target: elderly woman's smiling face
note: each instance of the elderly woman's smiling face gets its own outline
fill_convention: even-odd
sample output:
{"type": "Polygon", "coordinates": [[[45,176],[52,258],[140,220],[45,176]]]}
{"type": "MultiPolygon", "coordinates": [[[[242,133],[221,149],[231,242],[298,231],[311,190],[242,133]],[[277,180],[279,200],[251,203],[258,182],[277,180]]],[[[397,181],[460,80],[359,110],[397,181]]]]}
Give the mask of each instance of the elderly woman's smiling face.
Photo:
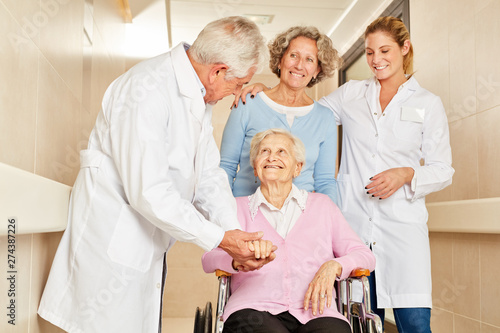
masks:
{"type": "Polygon", "coordinates": [[[320,67],[318,65],[318,49],[315,40],[301,36],[299,36],[291,41],[286,51],[281,59],[279,67],[281,71],[280,80],[286,84],[289,88],[304,88],[308,85],[312,78],[317,76],[320,71],[320,67]]]}
{"type": "Polygon", "coordinates": [[[298,163],[295,157],[292,139],[282,134],[270,134],[263,139],[260,143],[258,152],[254,162],[254,174],[260,179],[262,184],[265,185],[269,182],[277,181],[283,183],[292,182],[293,178],[299,175],[302,167],[302,163],[298,163]]]}

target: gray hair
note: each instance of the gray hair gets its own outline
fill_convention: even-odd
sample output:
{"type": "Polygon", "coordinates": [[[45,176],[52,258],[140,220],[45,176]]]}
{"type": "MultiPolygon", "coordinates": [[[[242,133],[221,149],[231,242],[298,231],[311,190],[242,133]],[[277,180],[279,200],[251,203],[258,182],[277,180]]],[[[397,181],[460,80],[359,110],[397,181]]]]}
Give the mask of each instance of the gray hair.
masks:
{"type": "Polygon", "coordinates": [[[229,67],[226,73],[225,79],[230,80],[237,78],[245,78],[253,67],[259,72],[268,59],[268,52],[264,39],[255,23],[241,16],[230,16],[214,21],[208,24],[200,33],[190,48],[190,53],[196,61],[203,65],[216,64],[225,64],[229,67]]]}
{"type": "Polygon", "coordinates": [[[253,137],[251,141],[250,152],[250,164],[253,168],[254,162],[259,152],[260,144],[267,136],[272,135],[277,135],[279,134],[284,135],[289,138],[292,142],[293,151],[295,159],[298,163],[302,163],[302,167],[304,167],[306,162],[305,157],[306,150],[304,144],[299,138],[288,131],[280,128],[273,128],[258,133],[253,137]]]}

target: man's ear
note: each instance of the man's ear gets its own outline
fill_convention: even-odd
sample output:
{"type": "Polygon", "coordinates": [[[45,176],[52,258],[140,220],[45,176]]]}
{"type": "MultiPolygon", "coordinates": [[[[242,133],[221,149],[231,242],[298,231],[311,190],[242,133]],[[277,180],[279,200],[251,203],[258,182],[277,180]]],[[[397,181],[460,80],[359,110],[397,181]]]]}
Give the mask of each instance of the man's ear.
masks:
{"type": "Polygon", "coordinates": [[[228,66],[224,64],[215,64],[211,66],[209,73],[209,83],[212,84],[218,79],[224,77],[228,68],[228,66]]]}

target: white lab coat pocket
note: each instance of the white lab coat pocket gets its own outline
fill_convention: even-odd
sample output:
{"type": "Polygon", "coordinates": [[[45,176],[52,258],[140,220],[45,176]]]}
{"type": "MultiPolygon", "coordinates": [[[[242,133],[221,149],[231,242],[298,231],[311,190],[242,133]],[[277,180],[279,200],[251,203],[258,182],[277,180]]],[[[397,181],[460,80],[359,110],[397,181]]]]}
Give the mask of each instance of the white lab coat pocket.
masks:
{"type": "Polygon", "coordinates": [[[137,270],[143,272],[147,271],[150,267],[152,260],[154,249],[153,237],[156,229],[157,228],[128,205],[124,204],[121,209],[118,221],[112,236],[107,252],[111,260],[117,263],[137,270]]]}
{"type": "Polygon", "coordinates": [[[348,208],[348,204],[351,199],[352,193],[351,187],[352,187],[350,180],[349,174],[341,174],[339,173],[337,177],[337,181],[339,194],[339,207],[342,212],[345,212],[348,208]]]}
{"type": "Polygon", "coordinates": [[[422,139],[423,125],[425,110],[408,107],[403,106],[401,110],[401,114],[399,119],[395,120],[394,124],[393,129],[395,136],[399,139],[415,142],[417,141],[421,142],[422,139]]]}
{"type": "Polygon", "coordinates": [[[421,141],[422,137],[423,127],[421,123],[410,121],[397,121],[394,125],[393,130],[396,137],[403,140],[415,142],[413,141],[421,141]]]}

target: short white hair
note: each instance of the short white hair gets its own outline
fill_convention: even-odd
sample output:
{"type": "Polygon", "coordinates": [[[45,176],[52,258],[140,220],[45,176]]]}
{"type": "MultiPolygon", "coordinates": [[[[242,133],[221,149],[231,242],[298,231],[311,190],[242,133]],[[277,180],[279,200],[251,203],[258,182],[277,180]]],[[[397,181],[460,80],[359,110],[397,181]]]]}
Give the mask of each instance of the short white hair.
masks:
{"type": "Polygon", "coordinates": [[[283,135],[289,138],[292,142],[293,153],[295,158],[298,163],[302,163],[302,167],[304,167],[306,162],[305,157],[306,151],[305,147],[303,143],[299,138],[288,131],[280,128],[273,128],[258,133],[252,138],[250,148],[250,163],[253,168],[254,162],[259,152],[261,142],[269,135],[283,135]]]}
{"type": "Polygon", "coordinates": [[[260,71],[267,61],[269,55],[264,39],[255,23],[241,16],[230,16],[214,21],[208,24],[200,33],[190,48],[190,53],[196,61],[203,65],[216,64],[226,64],[228,67],[225,78],[227,80],[231,80],[235,78],[245,78],[249,73],[251,69],[255,69],[256,72],[260,71]]]}

